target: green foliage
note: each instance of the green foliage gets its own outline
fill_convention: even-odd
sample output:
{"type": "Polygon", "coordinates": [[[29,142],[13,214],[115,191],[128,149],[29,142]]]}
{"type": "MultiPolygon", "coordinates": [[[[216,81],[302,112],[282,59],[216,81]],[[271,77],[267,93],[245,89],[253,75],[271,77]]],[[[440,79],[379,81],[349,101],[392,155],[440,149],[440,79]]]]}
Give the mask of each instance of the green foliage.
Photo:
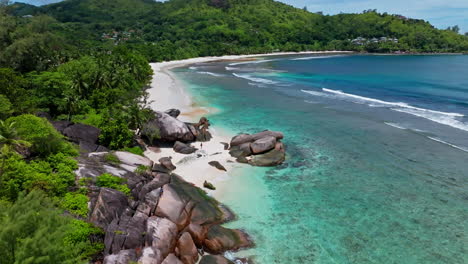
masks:
{"type": "Polygon", "coordinates": [[[43,157],[61,152],[70,155],[76,155],[77,152],[72,145],[64,140],[62,135],[56,131],[50,123],[45,119],[34,116],[34,115],[28,114],[10,118],[7,121],[16,131],[19,137],[31,143],[33,152],[43,157]]]}
{"type": "Polygon", "coordinates": [[[79,253],[80,259],[84,260],[88,259],[104,250],[104,244],[100,242],[91,242],[91,238],[99,238],[104,236],[104,232],[100,229],[95,227],[89,223],[81,220],[73,219],[71,222],[69,229],[66,235],[63,243],[69,247],[73,247],[79,253]]]}
{"type": "Polygon", "coordinates": [[[100,187],[105,187],[113,189],[120,191],[125,194],[128,195],[130,194],[130,190],[126,184],[125,185],[126,180],[122,178],[115,176],[112,175],[108,173],[105,173],[97,177],[96,185],[100,187]]]}
{"type": "Polygon", "coordinates": [[[12,105],[7,97],[1,94],[0,95],[0,119],[3,119],[7,117],[12,113],[13,109],[12,110],[12,105]]]}
{"type": "Polygon", "coordinates": [[[37,160],[29,162],[22,159],[22,157],[15,152],[10,150],[4,146],[1,150],[0,161],[0,197],[11,201],[15,201],[21,191],[31,191],[37,189],[42,190],[52,196],[60,196],[65,194],[70,186],[73,186],[75,177],[74,172],[77,168],[77,162],[73,159],[62,153],[55,154],[50,156],[44,160],[37,160]]]}
{"type": "Polygon", "coordinates": [[[108,162],[112,163],[117,165],[121,163],[121,162],[115,154],[111,153],[108,153],[104,155],[104,159],[108,162]]]}
{"type": "Polygon", "coordinates": [[[0,254],[2,263],[10,264],[19,263],[36,263],[40,264],[57,263],[83,263],[87,256],[83,256],[81,250],[91,246],[87,236],[75,236],[75,228],[71,219],[61,215],[60,211],[54,208],[49,199],[47,199],[43,193],[35,191],[27,195],[21,195],[17,201],[0,212],[0,254]],[[70,236],[75,239],[69,239],[70,236]]]}
{"type": "Polygon", "coordinates": [[[137,155],[144,156],[144,151],[141,147],[137,146],[133,146],[135,147],[126,147],[120,150],[132,153],[137,155]]]}
{"type": "Polygon", "coordinates": [[[142,174],[147,172],[150,168],[148,166],[140,165],[139,165],[135,171],[135,173],[142,174]]]}
{"type": "Polygon", "coordinates": [[[62,198],[60,203],[61,207],[73,214],[83,217],[87,217],[88,213],[88,203],[89,199],[88,199],[87,195],[79,193],[66,193],[64,197],[62,198]]]}

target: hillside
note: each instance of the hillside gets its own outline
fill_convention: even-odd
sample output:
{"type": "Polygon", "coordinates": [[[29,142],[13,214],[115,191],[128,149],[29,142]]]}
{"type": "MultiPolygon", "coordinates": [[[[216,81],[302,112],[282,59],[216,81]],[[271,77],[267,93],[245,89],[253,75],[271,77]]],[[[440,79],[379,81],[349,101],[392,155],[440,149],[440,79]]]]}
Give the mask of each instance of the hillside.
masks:
{"type": "Polygon", "coordinates": [[[92,42],[92,47],[104,42],[114,42],[131,46],[139,50],[153,61],[211,55],[269,52],[277,50],[286,51],[319,50],[332,49],[377,52],[409,51],[416,52],[459,52],[468,50],[468,38],[447,30],[438,30],[425,21],[406,18],[398,15],[381,14],[373,10],[359,14],[342,14],[331,16],[313,13],[271,0],[173,0],[162,3],[148,0],[70,0],[42,7],[37,11],[49,15],[62,23],[60,30],[72,44],[88,49],[90,44],[83,46],[83,38],[92,42]]]}

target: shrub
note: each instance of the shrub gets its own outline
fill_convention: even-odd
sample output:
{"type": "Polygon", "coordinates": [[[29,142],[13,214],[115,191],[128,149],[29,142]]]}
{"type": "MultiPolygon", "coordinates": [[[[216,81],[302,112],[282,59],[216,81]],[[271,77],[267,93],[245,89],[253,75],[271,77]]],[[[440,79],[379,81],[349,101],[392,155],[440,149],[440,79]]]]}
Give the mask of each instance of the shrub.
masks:
{"type": "Polygon", "coordinates": [[[88,202],[89,200],[87,195],[79,193],[66,193],[64,197],[61,199],[61,203],[60,204],[62,208],[68,211],[73,214],[83,217],[87,217],[88,213],[88,202]]]}
{"type": "Polygon", "coordinates": [[[121,178],[116,176],[114,176],[108,173],[105,173],[97,177],[96,185],[100,187],[105,187],[117,190],[122,192],[127,195],[131,194],[130,193],[130,190],[126,184],[126,179],[121,178]]]}
{"type": "Polygon", "coordinates": [[[115,154],[111,153],[108,153],[104,155],[104,159],[108,162],[115,164],[120,164],[121,162],[115,154]]]}
{"type": "Polygon", "coordinates": [[[96,229],[88,228],[83,232],[76,228],[76,222],[72,218],[63,216],[60,211],[55,208],[50,200],[42,192],[34,191],[27,195],[21,194],[17,201],[4,209],[0,214],[0,249],[1,263],[9,264],[20,263],[62,263],[67,264],[82,263],[90,256],[85,249],[94,246],[89,240],[89,235],[97,232],[96,229]]]}
{"type": "Polygon", "coordinates": [[[121,150],[124,151],[132,153],[137,155],[144,156],[144,151],[141,147],[137,146],[133,147],[126,147],[121,150]]]}
{"type": "Polygon", "coordinates": [[[53,126],[44,118],[40,118],[30,114],[26,114],[20,116],[9,118],[6,123],[14,123],[13,127],[16,131],[19,137],[31,143],[32,145],[32,151],[36,154],[43,157],[61,152],[71,155],[78,155],[77,151],[70,143],[66,142],[61,134],[55,130],[53,126]]]}

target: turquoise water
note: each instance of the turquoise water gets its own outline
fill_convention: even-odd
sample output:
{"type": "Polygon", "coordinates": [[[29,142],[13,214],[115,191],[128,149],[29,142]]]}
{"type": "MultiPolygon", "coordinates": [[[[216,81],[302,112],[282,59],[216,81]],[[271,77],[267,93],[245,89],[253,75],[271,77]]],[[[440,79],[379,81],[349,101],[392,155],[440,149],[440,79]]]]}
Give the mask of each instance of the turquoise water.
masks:
{"type": "Polygon", "coordinates": [[[211,122],[236,132],[255,132],[267,129],[285,132],[288,158],[285,164],[277,168],[253,168],[233,176],[232,189],[227,192],[225,202],[238,214],[239,219],[228,226],[245,228],[256,242],[256,247],[235,255],[252,257],[256,263],[468,263],[468,223],[468,151],[468,133],[465,129],[468,97],[468,56],[350,56],[302,59],[304,57],[277,57],[272,61],[261,61],[256,63],[234,64],[228,62],[194,65],[190,68],[176,69],[176,73],[188,86],[198,103],[216,107],[222,111],[210,117],[211,122]]]}

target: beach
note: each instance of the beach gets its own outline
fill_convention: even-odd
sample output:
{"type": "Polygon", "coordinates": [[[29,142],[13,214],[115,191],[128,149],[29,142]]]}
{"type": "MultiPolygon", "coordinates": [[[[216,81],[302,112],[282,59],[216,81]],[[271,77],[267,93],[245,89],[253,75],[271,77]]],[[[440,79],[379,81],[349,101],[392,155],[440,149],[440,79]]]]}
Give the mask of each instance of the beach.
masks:
{"type": "MultiPolygon", "coordinates": [[[[145,156],[156,162],[163,157],[172,157],[173,162],[177,168],[174,173],[181,175],[184,179],[205,190],[211,196],[222,201],[223,195],[226,189],[230,187],[230,180],[232,175],[245,172],[251,166],[235,162],[235,158],[230,156],[228,151],[224,149],[223,143],[229,143],[232,137],[244,131],[229,131],[218,126],[211,126],[209,130],[213,137],[209,142],[203,142],[202,146],[200,142],[193,143],[193,146],[206,152],[206,156],[201,157],[185,162],[187,155],[176,153],[172,148],[166,147],[161,147],[157,151],[149,150],[145,151],[145,156]],[[222,171],[208,164],[211,161],[218,161],[225,167],[227,171],[222,171]],[[203,187],[204,180],[212,183],[216,188],[216,190],[209,190],[203,187]]],[[[187,66],[192,64],[221,61],[229,61],[248,60],[260,57],[292,55],[300,55],[341,54],[350,52],[334,51],[329,51],[317,52],[313,52],[285,52],[265,54],[225,56],[217,57],[203,57],[184,60],[155,63],[150,64],[153,71],[153,78],[150,87],[147,91],[149,95],[149,100],[151,108],[156,111],[165,111],[169,109],[179,109],[181,113],[178,119],[185,122],[190,122],[197,123],[201,117],[215,113],[219,110],[202,105],[198,105],[193,101],[192,96],[181,81],[171,72],[171,69],[187,66]]]]}

